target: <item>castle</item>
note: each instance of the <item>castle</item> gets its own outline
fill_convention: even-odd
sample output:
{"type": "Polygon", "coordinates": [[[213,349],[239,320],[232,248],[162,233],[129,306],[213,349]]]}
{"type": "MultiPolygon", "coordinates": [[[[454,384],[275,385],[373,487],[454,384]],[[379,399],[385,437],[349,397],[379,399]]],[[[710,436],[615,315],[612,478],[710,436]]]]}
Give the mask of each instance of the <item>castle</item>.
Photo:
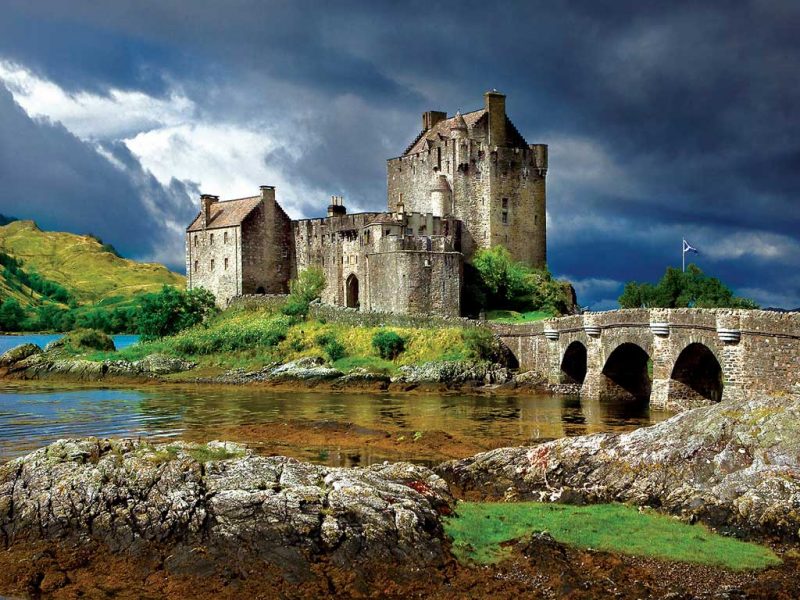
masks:
{"type": "Polygon", "coordinates": [[[189,289],[203,287],[214,294],[220,307],[239,295],[286,293],[291,279],[311,265],[323,269],[326,279],[322,302],[371,311],[459,316],[464,266],[478,249],[501,245],[507,248],[514,259],[536,267],[544,266],[546,258],[546,193],[547,145],[527,144],[505,113],[505,96],[494,90],[484,94],[484,108],[448,118],[445,112],[429,111],[422,114],[422,130],[401,156],[387,160],[388,211],[347,214],[342,197],[333,195],[325,218],[291,220],[277,201],[274,186],[262,186],[257,196],[225,201],[206,193],[200,197],[200,212],[186,230],[186,270],[189,289]]]}

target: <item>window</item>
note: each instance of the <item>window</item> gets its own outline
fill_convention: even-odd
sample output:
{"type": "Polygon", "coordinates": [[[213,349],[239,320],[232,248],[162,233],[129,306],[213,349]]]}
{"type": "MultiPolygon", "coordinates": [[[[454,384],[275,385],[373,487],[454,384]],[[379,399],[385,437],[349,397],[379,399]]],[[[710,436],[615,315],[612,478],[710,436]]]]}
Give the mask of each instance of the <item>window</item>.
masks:
{"type": "Polygon", "coordinates": [[[504,224],[508,224],[508,213],[504,211],[502,214],[502,223],[504,224]]]}
{"type": "Polygon", "coordinates": [[[228,233],[227,231],[223,233],[223,243],[226,244],[228,243],[228,233]]]}
{"type": "Polygon", "coordinates": [[[502,198],[502,207],[504,210],[508,208],[508,198],[502,198]]]}
{"type": "Polygon", "coordinates": [[[194,238],[194,246],[197,247],[198,245],[198,237],[195,233],[194,238]]]}
{"type": "Polygon", "coordinates": [[[210,269],[213,270],[215,265],[215,263],[214,259],[211,259],[210,264],[210,269]]]}
{"type": "Polygon", "coordinates": [[[214,239],[214,235],[212,232],[209,239],[210,245],[213,245],[214,239]]]}
{"type": "Polygon", "coordinates": [[[355,261],[356,266],[358,263],[358,257],[357,255],[354,257],[355,261]]]}
{"type": "Polygon", "coordinates": [[[197,272],[199,267],[199,263],[196,259],[194,262],[194,271],[197,272]]]}
{"type": "Polygon", "coordinates": [[[230,259],[226,258],[224,260],[224,270],[227,270],[228,268],[229,260],[230,259]]]}
{"type": "Polygon", "coordinates": [[[284,258],[288,257],[289,253],[287,246],[282,249],[282,255],[284,258]]]}
{"type": "Polygon", "coordinates": [[[405,229],[405,233],[408,237],[409,236],[413,235],[413,229],[411,228],[407,228],[405,229]]]}

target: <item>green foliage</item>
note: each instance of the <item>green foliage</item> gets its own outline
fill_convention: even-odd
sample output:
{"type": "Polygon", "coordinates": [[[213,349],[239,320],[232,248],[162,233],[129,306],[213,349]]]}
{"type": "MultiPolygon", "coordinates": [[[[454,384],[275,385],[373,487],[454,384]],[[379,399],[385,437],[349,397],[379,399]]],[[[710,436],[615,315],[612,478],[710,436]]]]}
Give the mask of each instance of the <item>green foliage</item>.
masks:
{"type": "Polygon", "coordinates": [[[12,298],[7,298],[0,306],[0,330],[5,331],[19,331],[23,329],[25,317],[25,313],[18,301],[12,298]]]}
{"type": "Polygon", "coordinates": [[[468,358],[480,360],[492,360],[497,353],[497,344],[491,331],[482,327],[466,328],[463,332],[463,338],[468,351],[468,358]]]}
{"type": "Polygon", "coordinates": [[[397,370],[396,364],[375,356],[355,356],[353,357],[345,357],[334,361],[333,366],[337,369],[346,373],[357,368],[363,369],[371,373],[386,375],[393,375],[397,370]]]}
{"type": "Polygon", "coordinates": [[[286,338],[289,329],[292,325],[292,319],[284,315],[275,315],[267,319],[248,322],[236,321],[232,323],[223,323],[219,326],[212,326],[207,328],[198,326],[174,338],[173,347],[180,353],[187,355],[206,355],[224,352],[236,352],[256,348],[273,348],[286,338]]]}
{"type": "Polygon", "coordinates": [[[57,346],[73,354],[84,353],[88,351],[92,351],[111,352],[115,351],[115,346],[112,338],[103,332],[91,329],[78,329],[72,331],[56,342],[57,346]]]}
{"type": "Polygon", "coordinates": [[[57,302],[68,303],[72,298],[68,291],[62,286],[57,283],[44,278],[34,271],[27,271],[23,269],[21,261],[3,252],[0,252],[0,264],[3,268],[3,277],[10,286],[19,291],[26,287],[31,291],[57,302]]]}
{"type": "Polygon", "coordinates": [[[200,323],[207,317],[216,312],[213,294],[201,288],[184,291],[165,285],[160,292],[144,295],[136,319],[138,333],[146,340],[155,339],[174,334],[200,323]]]}
{"type": "Polygon", "coordinates": [[[343,358],[346,356],[346,350],[344,346],[337,338],[334,334],[329,332],[321,334],[315,339],[318,346],[323,349],[329,361],[334,362],[343,358]]]}
{"type": "Polygon", "coordinates": [[[546,530],[558,541],[579,547],[642,556],[651,556],[666,560],[710,564],[738,570],[762,568],[780,563],[780,559],[768,548],[715,534],[700,525],[688,525],[663,515],[645,512],[623,505],[602,505],[580,506],[533,503],[463,503],[458,504],[457,516],[445,520],[445,531],[453,538],[453,552],[459,559],[483,563],[492,563],[501,560],[508,552],[501,543],[546,530]]]}
{"type": "Polygon", "coordinates": [[[740,308],[753,309],[759,306],[751,300],[735,296],[731,290],[717,278],[707,276],[695,264],[689,264],[685,273],[673,267],[668,268],[660,281],[655,285],[648,283],[628,282],[618,300],[622,308],[676,308],[685,307],[708,308],[740,308]]]}
{"type": "Polygon", "coordinates": [[[299,273],[298,277],[290,282],[290,293],[282,310],[285,315],[299,317],[304,317],[307,315],[309,306],[312,301],[320,297],[320,295],[325,286],[325,275],[321,268],[315,267],[310,267],[299,273]]]}
{"type": "Polygon", "coordinates": [[[500,323],[528,323],[551,318],[555,316],[552,312],[540,310],[536,311],[519,312],[506,310],[491,310],[486,313],[487,320],[494,321],[500,323]]]}
{"type": "Polygon", "coordinates": [[[405,350],[405,339],[395,332],[388,330],[380,330],[374,334],[372,341],[372,345],[382,359],[387,360],[393,360],[405,350]]]}
{"type": "Polygon", "coordinates": [[[508,250],[500,245],[492,248],[479,250],[476,254],[471,268],[465,268],[464,300],[466,312],[474,314],[476,309],[504,309],[520,311],[542,310],[557,315],[569,312],[573,304],[572,291],[568,283],[555,280],[547,269],[533,269],[519,262],[513,261],[508,250]]]}
{"type": "Polygon", "coordinates": [[[109,243],[104,243],[102,239],[98,236],[88,232],[87,236],[93,239],[99,243],[103,251],[110,253],[119,258],[123,258],[113,244],[109,243]]]}

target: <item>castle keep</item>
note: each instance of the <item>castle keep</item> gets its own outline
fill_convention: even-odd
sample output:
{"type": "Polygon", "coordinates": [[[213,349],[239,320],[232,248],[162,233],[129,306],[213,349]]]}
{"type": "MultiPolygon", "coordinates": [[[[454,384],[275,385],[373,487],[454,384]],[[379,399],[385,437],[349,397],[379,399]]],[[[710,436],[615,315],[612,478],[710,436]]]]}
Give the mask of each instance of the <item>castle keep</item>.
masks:
{"type": "Polygon", "coordinates": [[[322,302],[362,310],[459,316],[464,261],[470,261],[477,249],[503,245],[515,259],[536,267],[544,266],[546,258],[546,197],[547,145],[528,145],[505,114],[505,96],[493,90],[484,94],[484,108],[449,118],[445,112],[424,112],[421,132],[400,157],[387,160],[388,211],[348,214],[340,196],[332,196],[326,217],[291,220],[277,201],[274,187],[262,186],[258,196],[222,201],[216,196],[203,194],[200,199],[200,212],[186,232],[186,270],[189,289],[202,287],[212,292],[222,307],[234,297],[246,294],[274,294],[287,292],[289,280],[311,265],[323,269],[326,279],[322,302]]]}

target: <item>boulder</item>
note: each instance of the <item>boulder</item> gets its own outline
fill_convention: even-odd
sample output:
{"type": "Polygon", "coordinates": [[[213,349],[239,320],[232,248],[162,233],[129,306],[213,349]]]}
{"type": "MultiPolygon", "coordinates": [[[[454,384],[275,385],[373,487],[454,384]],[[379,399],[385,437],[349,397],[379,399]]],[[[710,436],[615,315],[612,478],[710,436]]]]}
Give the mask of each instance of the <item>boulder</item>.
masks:
{"type": "Polygon", "coordinates": [[[449,513],[454,505],[446,484],[429,469],[405,463],[376,465],[368,468],[329,468],[284,457],[258,457],[237,444],[216,441],[207,445],[180,443],[152,445],[135,440],[87,439],[63,440],[0,466],[0,528],[8,545],[40,540],[63,541],[77,545],[100,542],[114,552],[161,552],[168,570],[196,569],[198,548],[213,568],[247,572],[244,565],[276,570],[291,581],[314,577],[314,565],[323,562],[345,568],[368,580],[374,566],[399,565],[398,576],[423,567],[443,565],[448,558],[440,514],[449,513]]]}
{"type": "Polygon", "coordinates": [[[498,499],[528,499],[569,502],[622,502],[659,508],[691,522],[699,519],[711,525],[754,534],[777,535],[793,541],[800,539],[800,398],[795,396],[725,402],[684,412],[653,426],[622,434],[598,434],[557,440],[537,446],[499,449],[443,464],[436,469],[441,476],[468,496],[498,499]]]}
{"type": "Polygon", "coordinates": [[[511,379],[512,375],[508,369],[500,365],[486,362],[460,361],[432,361],[420,364],[400,367],[400,375],[392,379],[392,382],[413,384],[424,383],[433,383],[456,384],[474,382],[485,384],[498,384],[505,383],[511,379]]]}
{"type": "Polygon", "coordinates": [[[334,379],[344,376],[343,372],[337,369],[327,366],[322,358],[316,357],[306,357],[283,364],[274,368],[266,375],[266,379],[272,381],[295,380],[327,380],[334,379]]]}
{"type": "Polygon", "coordinates": [[[31,356],[42,353],[42,349],[38,345],[31,343],[26,343],[13,348],[4,353],[0,358],[0,368],[7,368],[22,360],[29,358],[31,356]]]}

